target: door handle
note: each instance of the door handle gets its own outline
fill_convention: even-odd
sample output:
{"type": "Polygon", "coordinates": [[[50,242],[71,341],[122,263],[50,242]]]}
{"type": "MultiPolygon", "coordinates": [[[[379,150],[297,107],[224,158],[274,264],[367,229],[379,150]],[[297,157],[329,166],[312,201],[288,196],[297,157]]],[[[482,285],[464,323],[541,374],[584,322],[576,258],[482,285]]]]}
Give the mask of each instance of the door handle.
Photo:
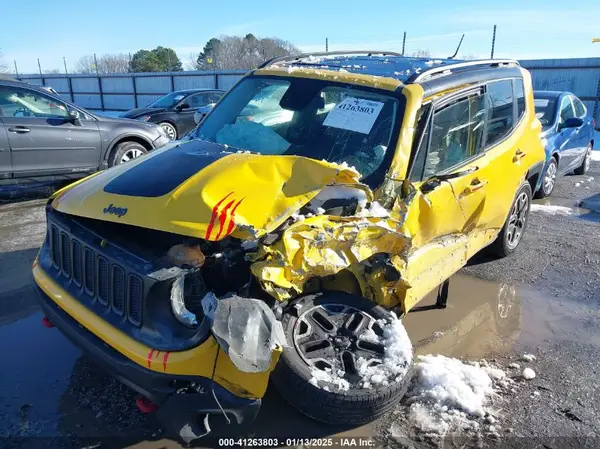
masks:
{"type": "Polygon", "coordinates": [[[521,159],[526,156],[526,153],[519,149],[517,149],[513,158],[513,162],[517,162],[521,159]]]}
{"type": "Polygon", "coordinates": [[[15,126],[17,127],[9,128],[8,129],[9,132],[20,133],[29,133],[30,131],[30,129],[26,127],[22,126],[15,126]]]}
{"type": "Polygon", "coordinates": [[[482,181],[476,178],[472,180],[471,184],[465,188],[461,195],[461,198],[473,193],[483,188],[487,183],[487,181],[482,181]]]}

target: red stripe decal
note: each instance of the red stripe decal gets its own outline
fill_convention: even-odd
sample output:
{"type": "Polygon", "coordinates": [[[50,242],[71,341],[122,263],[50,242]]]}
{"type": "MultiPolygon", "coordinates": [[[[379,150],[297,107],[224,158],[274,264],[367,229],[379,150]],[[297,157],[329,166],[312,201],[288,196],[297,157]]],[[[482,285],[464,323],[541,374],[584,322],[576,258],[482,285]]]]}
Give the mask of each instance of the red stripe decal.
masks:
{"type": "Polygon", "coordinates": [[[153,349],[151,349],[148,354],[147,360],[148,362],[148,368],[151,368],[151,365],[153,354],[156,351],[153,349]]]}
{"type": "Polygon", "coordinates": [[[167,367],[167,363],[170,352],[167,351],[164,355],[163,358],[163,363],[164,371],[166,372],[167,367]]]}
{"type": "Polygon", "coordinates": [[[219,238],[224,228],[224,225],[227,218],[227,213],[229,209],[233,204],[236,200],[232,200],[223,208],[219,217],[220,226],[215,240],[219,240],[219,238]]]}
{"type": "Polygon", "coordinates": [[[206,233],[205,239],[207,239],[208,240],[213,229],[218,213],[219,206],[224,202],[226,198],[230,196],[233,192],[231,192],[224,197],[213,207],[212,212],[211,219],[208,227],[206,233]]]}
{"type": "Polygon", "coordinates": [[[232,231],[235,225],[234,219],[236,210],[244,198],[242,198],[233,208],[230,215],[231,220],[230,220],[227,231],[226,230],[226,235],[229,235],[232,231]]]}

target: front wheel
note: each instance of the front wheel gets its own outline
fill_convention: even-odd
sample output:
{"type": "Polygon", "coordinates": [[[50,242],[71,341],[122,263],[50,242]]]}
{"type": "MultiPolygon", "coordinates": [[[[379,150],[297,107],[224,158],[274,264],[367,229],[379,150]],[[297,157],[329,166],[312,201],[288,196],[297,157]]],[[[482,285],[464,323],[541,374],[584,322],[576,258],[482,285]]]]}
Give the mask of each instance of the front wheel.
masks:
{"type": "Polygon", "coordinates": [[[545,173],[543,180],[542,185],[536,194],[536,198],[544,198],[550,196],[554,189],[556,183],[557,171],[557,164],[556,160],[553,156],[549,161],[545,173]]]}
{"type": "Polygon", "coordinates": [[[126,141],[118,144],[112,151],[108,162],[110,167],[116,166],[129,161],[147,153],[147,149],[142,145],[138,142],[126,141]]]}
{"type": "Polygon", "coordinates": [[[504,225],[495,242],[492,244],[491,249],[498,257],[505,257],[511,255],[517,248],[522,238],[525,231],[532,197],[532,191],[529,184],[525,183],[519,189],[511,207],[508,217],[504,225]]]}
{"type": "Polygon", "coordinates": [[[591,164],[592,150],[592,146],[591,142],[588,146],[584,159],[582,162],[581,166],[576,169],[575,168],[574,174],[579,175],[585,175],[589,169],[591,164]]]}
{"type": "Polygon", "coordinates": [[[318,421],[333,425],[361,425],[374,420],[393,408],[405,394],[412,376],[412,347],[401,322],[380,306],[362,297],[339,292],[328,292],[323,294],[306,296],[294,302],[282,318],[282,323],[289,346],[284,351],[271,377],[280,394],[295,408],[304,414],[318,421]]]}
{"type": "Polygon", "coordinates": [[[165,132],[169,140],[176,140],[177,138],[177,131],[175,127],[171,124],[167,122],[163,122],[158,124],[165,132]]]}

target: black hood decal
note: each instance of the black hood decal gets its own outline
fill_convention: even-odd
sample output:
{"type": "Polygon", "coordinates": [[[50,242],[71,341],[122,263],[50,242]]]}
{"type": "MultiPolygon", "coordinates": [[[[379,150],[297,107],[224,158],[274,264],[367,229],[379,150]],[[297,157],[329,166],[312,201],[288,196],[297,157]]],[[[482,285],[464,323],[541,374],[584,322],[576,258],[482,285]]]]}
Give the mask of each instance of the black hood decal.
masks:
{"type": "Polygon", "coordinates": [[[222,146],[200,141],[190,141],[151,157],[120,175],[105,186],[104,191],[113,194],[143,197],[158,197],[169,193],[193,175],[217,160],[231,153],[224,151],[222,146]]]}

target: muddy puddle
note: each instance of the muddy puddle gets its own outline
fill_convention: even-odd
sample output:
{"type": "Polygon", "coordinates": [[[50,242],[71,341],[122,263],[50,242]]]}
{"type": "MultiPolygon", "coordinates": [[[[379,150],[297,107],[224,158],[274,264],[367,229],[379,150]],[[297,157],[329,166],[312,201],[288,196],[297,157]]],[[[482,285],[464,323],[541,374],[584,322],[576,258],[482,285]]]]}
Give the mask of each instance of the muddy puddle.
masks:
{"type": "MultiPolygon", "coordinates": [[[[133,403],[135,394],[111,379],[91,363],[55,329],[45,329],[40,322],[42,316],[35,304],[33,288],[23,288],[17,292],[0,294],[0,310],[4,311],[0,325],[0,359],[3,367],[0,371],[0,436],[54,436],[104,439],[108,436],[126,436],[131,447],[179,447],[176,443],[162,439],[158,424],[153,417],[140,417],[133,403]]],[[[417,354],[438,354],[469,359],[487,358],[521,351],[525,348],[541,346],[556,339],[588,339],[598,333],[586,333],[586,327],[593,324],[599,311],[585,304],[549,296],[525,287],[485,281],[457,274],[451,279],[446,310],[435,308],[436,293],[429,294],[404,320],[417,354]]],[[[353,429],[335,428],[320,424],[302,415],[287,405],[274,389],[269,388],[257,420],[248,427],[247,432],[257,438],[276,437],[280,438],[332,436],[367,437],[374,435],[377,423],[353,429]]],[[[218,440],[204,440],[201,445],[218,447],[218,440]]],[[[600,338],[591,342],[600,348],[600,338]]]]}

